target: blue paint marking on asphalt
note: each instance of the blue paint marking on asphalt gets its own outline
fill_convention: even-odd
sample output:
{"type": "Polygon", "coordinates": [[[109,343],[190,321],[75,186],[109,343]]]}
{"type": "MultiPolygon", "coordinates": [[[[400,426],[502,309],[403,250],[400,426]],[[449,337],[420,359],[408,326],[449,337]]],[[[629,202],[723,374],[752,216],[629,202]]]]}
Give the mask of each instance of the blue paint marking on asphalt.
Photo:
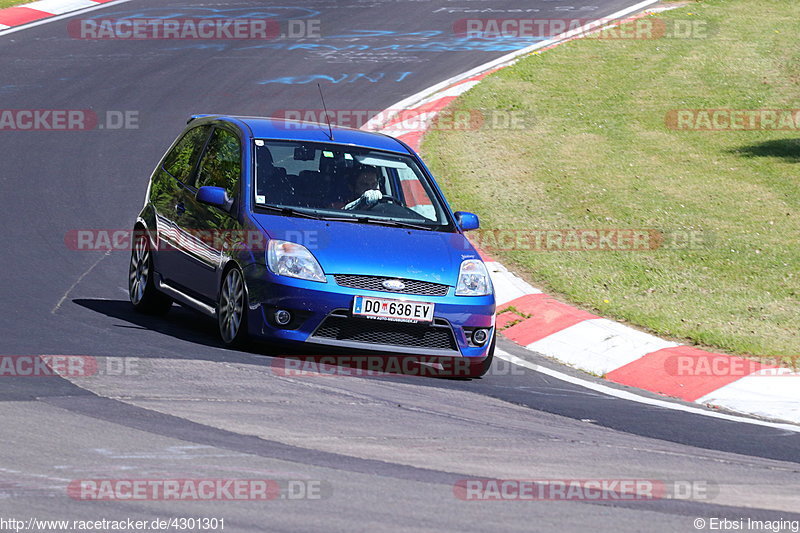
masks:
{"type": "Polygon", "coordinates": [[[263,85],[275,83],[279,84],[300,85],[322,81],[325,81],[336,84],[343,83],[353,83],[361,81],[367,81],[371,83],[375,83],[384,80],[398,82],[402,81],[412,73],[407,71],[406,72],[394,73],[377,72],[373,74],[357,73],[343,73],[339,76],[333,76],[322,74],[315,74],[299,76],[288,76],[265,80],[256,83],[263,85]]]}
{"type": "Polygon", "coordinates": [[[488,41],[476,42],[465,39],[448,41],[436,41],[421,43],[414,43],[394,44],[374,46],[366,44],[352,44],[341,46],[319,43],[308,43],[278,42],[243,45],[228,43],[221,43],[210,45],[203,43],[187,43],[164,48],[168,51],[175,51],[191,49],[207,49],[211,48],[221,51],[231,52],[251,50],[284,50],[289,51],[304,50],[338,52],[349,51],[380,51],[413,52],[511,52],[534,44],[544,39],[531,39],[507,41],[488,41]]]}
{"type": "Polygon", "coordinates": [[[8,85],[0,86],[0,95],[5,94],[9,94],[22,91],[28,90],[34,88],[39,88],[44,86],[39,84],[32,85],[28,84],[29,85],[8,85]]]}
{"type": "Polygon", "coordinates": [[[413,32],[400,32],[388,30],[354,30],[349,33],[345,33],[337,35],[326,35],[324,39],[343,39],[352,40],[362,38],[384,38],[388,37],[397,38],[416,38],[427,39],[444,35],[447,36],[449,33],[438,30],[433,30],[413,32]]]}
{"type": "Polygon", "coordinates": [[[192,49],[207,50],[212,49],[221,52],[225,51],[227,49],[227,45],[223,43],[219,42],[213,43],[196,43],[190,46],[181,46],[165,48],[168,51],[183,50],[191,48],[192,49]]]}

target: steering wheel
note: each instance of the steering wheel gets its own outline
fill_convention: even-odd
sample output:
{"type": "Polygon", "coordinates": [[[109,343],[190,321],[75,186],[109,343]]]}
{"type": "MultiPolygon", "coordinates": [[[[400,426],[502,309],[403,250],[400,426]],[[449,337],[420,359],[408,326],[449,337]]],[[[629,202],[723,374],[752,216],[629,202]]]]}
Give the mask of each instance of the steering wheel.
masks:
{"type": "Polygon", "coordinates": [[[390,202],[394,203],[398,205],[402,205],[402,204],[399,199],[393,196],[387,195],[383,195],[376,203],[369,207],[369,210],[373,208],[377,205],[384,202],[390,202]]]}

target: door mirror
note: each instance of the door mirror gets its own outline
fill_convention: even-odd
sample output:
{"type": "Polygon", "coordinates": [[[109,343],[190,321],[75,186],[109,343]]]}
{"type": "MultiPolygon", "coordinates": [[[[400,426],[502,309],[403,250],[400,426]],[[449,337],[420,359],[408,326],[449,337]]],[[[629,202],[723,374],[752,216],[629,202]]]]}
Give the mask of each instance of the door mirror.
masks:
{"type": "Polygon", "coordinates": [[[459,211],[454,213],[455,218],[457,222],[463,231],[475,230],[479,228],[479,220],[478,216],[472,213],[459,211]]]}
{"type": "Polygon", "coordinates": [[[226,190],[222,187],[208,186],[202,186],[197,190],[196,197],[197,201],[209,205],[228,211],[233,203],[231,199],[229,198],[226,190]]]}

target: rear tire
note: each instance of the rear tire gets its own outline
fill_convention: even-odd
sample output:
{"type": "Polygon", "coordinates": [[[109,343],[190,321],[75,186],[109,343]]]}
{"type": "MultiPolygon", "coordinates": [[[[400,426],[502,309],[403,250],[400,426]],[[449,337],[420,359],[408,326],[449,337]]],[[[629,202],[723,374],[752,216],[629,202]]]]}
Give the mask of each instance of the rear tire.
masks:
{"type": "Polygon", "coordinates": [[[224,276],[218,299],[217,314],[220,336],[225,346],[240,348],[248,344],[247,309],[248,311],[247,298],[243,276],[240,269],[234,266],[227,271],[224,276]]]}
{"type": "Polygon", "coordinates": [[[132,248],[128,280],[129,298],[135,310],[144,314],[163,315],[169,311],[173,302],[169,297],[157,290],[154,280],[153,260],[148,237],[143,231],[138,230],[134,232],[134,244],[132,248]]]}

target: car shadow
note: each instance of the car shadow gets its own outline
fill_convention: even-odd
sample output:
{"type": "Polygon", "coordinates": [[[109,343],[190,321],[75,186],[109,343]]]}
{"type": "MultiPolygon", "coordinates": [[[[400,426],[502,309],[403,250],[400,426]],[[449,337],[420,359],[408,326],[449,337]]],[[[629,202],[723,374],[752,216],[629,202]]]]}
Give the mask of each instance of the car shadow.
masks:
{"type": "MultiPolygon", "coordinates": [[[[78,298],[71,301],[87,309],[124,322],[113,326],[121,328],[134,328],[151,330],[175,338],[201,345],[226,350],[234,360],[237,353],[274,357],[279,360],[272,363],[277,373],[292,377],[306,377],[335,375],[383,379],[404,378],[408,376],[457,380],[470,379],[441,370],[441,364],[411,364],[417,357],[405,355],[336,348],[314,347],[313,350],[274,346],[263,342],[253,342],[243,349],[226,349],[217,335],[217,324],[212,318],[177,304],[173,305],[168,314],[164,316],[145,315],[134,310],[128,300],[117,300],[78,298]]],[[[257,362],[242,357],[239,363],[263,365],[264,360],[257,362]]],[[[198,356],[202,359],[217,360],[218,358],[198,356]]],[[[426,356],[422,358],[430,361],[435,359],[426,356]]],[[[445,367],[450,358],[445,358],[445,367]]]]}
{"type": "Polygon", "coordinates": [[[800,139],[777,139],[744,146],[731,150],[728,152],[750,158],[761,157],[772,157],[783,158],[792,162],[800,162],[800,139]]]}
{"type": "Polygon", "coordinates": [[[125,324],[115,324],[115,327],[130,328],[135,326],[194,343],[212,347],[223,347],[216,334],[217,326],[213,319],[178,305],[173,305],[168,314],[164,316],[152,316],[136,312],[128,300],[114,300],[80,298],[71,300],[76,304],[92,311],[126,322],[125,324]]]}

